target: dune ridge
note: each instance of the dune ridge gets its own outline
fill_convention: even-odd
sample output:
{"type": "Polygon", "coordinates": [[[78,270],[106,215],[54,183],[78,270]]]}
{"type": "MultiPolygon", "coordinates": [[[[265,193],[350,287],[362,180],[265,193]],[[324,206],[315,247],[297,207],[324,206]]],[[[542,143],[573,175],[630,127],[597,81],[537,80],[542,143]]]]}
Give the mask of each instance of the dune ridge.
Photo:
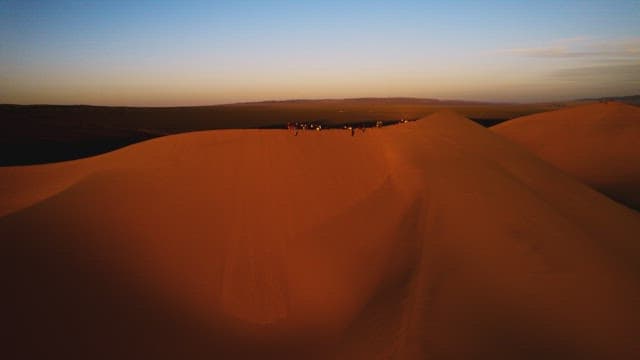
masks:
{"type": "Polygon", "coordinates": [[[614,102],[589,104],[516,118],[492,127],[495,132],[526,148],[541,158],[614,199],[636,209],[640,209],[640,144],[640,107],[614,102]]]}
{"type": "Polygon", "coordinates": [[[638,356],[640,281],[640,215],[571,178],[522,148],[452,112],[441,112],[408,124],[359,132],[353,137],[342,131],[302,132],[296,137],[286,131],[240,130],[196,132],[155,139],[97,157],[46,167],[0,168],[0,199],[13,199],[0,218],[0,237],[3,241],[2,262],[11,299],[12,359],[52,354],[71,357],[250,358],[415,359],[532,358],[631,359],[638,356]],[[50,180],[57,184],[46,191],[36,189],[50,180]]]}

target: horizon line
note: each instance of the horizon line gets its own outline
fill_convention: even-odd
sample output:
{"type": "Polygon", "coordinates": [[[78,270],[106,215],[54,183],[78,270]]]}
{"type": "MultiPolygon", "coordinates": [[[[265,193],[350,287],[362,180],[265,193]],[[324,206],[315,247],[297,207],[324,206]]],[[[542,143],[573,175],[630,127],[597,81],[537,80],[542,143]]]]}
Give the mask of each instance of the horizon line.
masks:
{"type": "Polygon", "coordinates": [[[217,104],[187,105],[168,105],[164,106],[130,105],[100,105],[84,103],[70,104],[42,103],[31,103],[27,104],[11,103],[0,103],[0,106],[55,106],[78,107],[99,107],[122,108],[185,108],[208,107],[258,104],[275,103],[300,102],[329,101],[349,101],[384,100],[402,100],[425,101],[430,101],[442,103],[453,102],[461,103],[478,104],[511,105],[523,105],[578,101],[593,101],[605,99],[614,99],[640,97],[640,94],[617,96],[608,96],[589,98],[580,98],[564,100],[524,101],[486,101],[480,100],[446,99],[397,96],[391,97],[365,97],[343,98],[300,98],[247,101],[243,101],[217,104]]]}

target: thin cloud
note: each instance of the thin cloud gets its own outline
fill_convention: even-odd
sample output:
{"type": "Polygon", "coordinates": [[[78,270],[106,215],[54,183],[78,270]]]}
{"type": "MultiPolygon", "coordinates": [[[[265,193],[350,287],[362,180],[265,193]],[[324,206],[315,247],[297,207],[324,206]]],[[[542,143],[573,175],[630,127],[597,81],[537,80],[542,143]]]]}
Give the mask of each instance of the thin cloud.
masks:
{"type": "Polygon", "coordinates": [[[505,49],[497,51],[497,53],[515,56],[537,58],[604,58],[617,59],[615,58],[633,59],[640,58],[640,38],[635,38],[615,40],[605,40],[583,37],[575,37],[577,38],[559,39],[548,45],[539,47],[517,48],[505,49]]]}
{"type": "Polygon", "coordinates": [[[588,57],[617,56],[620,54],[600,51],[572,51],[565,47],[543,47],[541,48],[518,48],[503,50],[500,53],[518,56],[538,58],[567,58],[588,57]]]}
{"type": "Polygon", "coordinates": [[[569,68],[557,70],[551,73],[552,77],[559,80],[579,82],[615,84],[626,87],[633,86],[637,87],[636,90],[640,91],[640,63],[629,63],[625,64],[600,66],[589,66],[573,68],[569,68]]]}

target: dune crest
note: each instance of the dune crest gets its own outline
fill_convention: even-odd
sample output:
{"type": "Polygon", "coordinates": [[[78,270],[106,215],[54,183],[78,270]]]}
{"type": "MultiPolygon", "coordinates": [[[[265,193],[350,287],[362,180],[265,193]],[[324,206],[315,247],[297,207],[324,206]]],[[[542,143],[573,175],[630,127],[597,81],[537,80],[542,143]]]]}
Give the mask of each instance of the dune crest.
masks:
{"type": "MultiPolygon", "coordinates": [[[[444,112],[407,124],[351,134],[343,131],[301,132],[297,137],[286,131],[240,130],[198,132],[160,138],[76,163],[82,176],[53,196],[30,196],[37,187],[32,170],[17,173],[14,168],[0,168],[1,199],[20,186],[21,197],[0,220],[4,272],[10,292],[14,295],[9,325],[13,331],[12,351],[24,358],[54,354],[62,356],[193,358],[221,357],[354,359],[493,358],[633,358],[638,356],[640,277],[640,216],[578,182],[512,143],[456,114],[444,112]]],[[[50,169],[49,178],[58,179],[69,164],[50,169]]]]}
{"type": "Polygon", "coordinates": [[[615,102],[589,104],[517,118],[492,127],[495,132],[528,149],[541,158],[614,199],[636,209],[640,209],[640,145],[640,107],[615,102]]]}

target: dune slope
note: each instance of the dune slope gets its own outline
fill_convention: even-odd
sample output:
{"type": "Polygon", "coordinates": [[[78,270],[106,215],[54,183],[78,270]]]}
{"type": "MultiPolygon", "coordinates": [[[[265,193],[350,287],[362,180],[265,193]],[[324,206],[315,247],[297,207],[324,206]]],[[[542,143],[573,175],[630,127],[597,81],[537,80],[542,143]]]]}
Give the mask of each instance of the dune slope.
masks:
{"type": "Polygon", "coordinates": [[[638,354],[640,281],[640,216],[576,181],[501,137],[453,113],[438,113],[417,122],[350,135],[341,131],[303,132],[296,137],[286,131],[240,130],[190,133],[151,140],[94,158],[52,165],[0,168],[2,264],[10,333],[8,358],[66,356],[70,358],[279,358],[360,359],[587,358],[636,358],[638,354]]]}
{"type": "Polygon", "coordinates": [[[546,161],[609,196],[636,209],[640,209],[640,108],[615,102],[584,105],[517,118],[492,127],[494,131],[525,147],[546,161]]]}

